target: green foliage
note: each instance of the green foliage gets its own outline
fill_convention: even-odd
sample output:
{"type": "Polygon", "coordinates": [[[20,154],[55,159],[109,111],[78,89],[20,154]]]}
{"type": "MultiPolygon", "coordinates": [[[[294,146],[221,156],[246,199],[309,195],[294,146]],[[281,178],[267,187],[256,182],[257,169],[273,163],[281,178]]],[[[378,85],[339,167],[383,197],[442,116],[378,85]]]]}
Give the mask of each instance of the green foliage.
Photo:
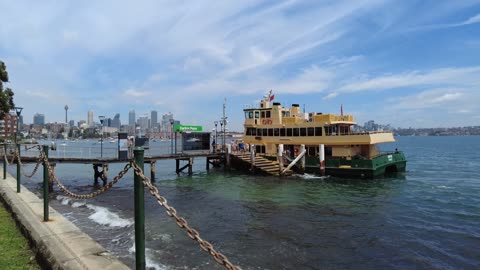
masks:
{"type": "Polygon", "coordinates": [[[13,92],[10,88],[4,88],[3,84],[9,81],[8,74],[5,63],[4,62],[0,60],[0,114],[2,115],[8,113],[15,106],[13,100],[14,93],[13,92]]]}
{"type": "Polygon", "coordinates": [[[1,202],[0,203],[0,269],[41,269],[35,260],[35,255],[30,248],[27,241],[16,226],[14,221],[1,202]]]}

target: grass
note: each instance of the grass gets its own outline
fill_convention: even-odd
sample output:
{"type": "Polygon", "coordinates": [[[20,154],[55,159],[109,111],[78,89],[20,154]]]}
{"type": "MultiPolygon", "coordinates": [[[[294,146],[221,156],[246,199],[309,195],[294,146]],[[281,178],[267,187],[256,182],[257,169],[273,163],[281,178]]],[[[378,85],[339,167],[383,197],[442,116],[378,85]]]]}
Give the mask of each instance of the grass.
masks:
{"type": "Polygon", "coordinates": [[[27,240],[21,233],[10,213],[5,209],[4,205],[0,201],[0,269],[41,269],[37,263],[34,254],[30,248],[27,240]]]}

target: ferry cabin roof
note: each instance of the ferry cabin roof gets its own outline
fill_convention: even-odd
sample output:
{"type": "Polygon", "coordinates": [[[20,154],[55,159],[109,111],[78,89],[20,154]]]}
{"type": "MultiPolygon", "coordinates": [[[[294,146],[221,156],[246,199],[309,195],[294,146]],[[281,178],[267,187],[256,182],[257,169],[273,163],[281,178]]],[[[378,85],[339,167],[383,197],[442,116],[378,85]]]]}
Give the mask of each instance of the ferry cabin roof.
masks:
{"type": "Polygon", "coordinates": [[[351,127],[357,123],[353,121],[353,115],[340,115],[316,113],[301,113],[300,108],[298,104],[293,104],[291,108],[283,108],[280,103],[275,102],[271,105],[269,100],[262,100],[260,104],[260,108],[252,108],[244,109],[245,117],[244,128],[245,126],[244,142],[252,144],[297,144],[316,145],[320,144],[337,145],[373,144],[385,142],[393,142],[394,138],[392,132],[352,132],[351,127]]]}

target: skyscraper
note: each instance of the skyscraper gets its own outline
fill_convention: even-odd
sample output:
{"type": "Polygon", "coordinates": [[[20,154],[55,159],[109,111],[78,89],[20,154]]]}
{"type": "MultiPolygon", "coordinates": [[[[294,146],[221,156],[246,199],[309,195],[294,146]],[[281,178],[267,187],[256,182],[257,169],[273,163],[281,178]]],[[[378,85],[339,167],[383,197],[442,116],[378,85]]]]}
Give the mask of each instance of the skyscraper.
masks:
{"type": "Polygon", "coordinates": [[[88,111],[87,120],[87,122],[88,126],[92,127],[94,123],[93,121],[94,113],[92,110],[88,111]]]}
{"type": "Polygon", "coordinates": [[[36,113],[33,118],[33,124],[36,125],[44,125],[45,123],[45,118],[44,114],[42,114],[36,113]]]}
{"type": "Polygon", "coordinates": [[[134,128],[135,124],[135,120],[136,120],[135,114],[135,110],[131,110],[130,112],[129,110],[129,126],[133,126],[134,128]]]}
{"type": "Polygon", "coordinates": [[[151,112],[151,116],[150,127],[153,131],[157,126],[158,122],[158,116],[157,111],[153,110],[151,112]]]}
{"type": "Polygon", "coordinates": [[[111,126],[115,128],[120,129],[121,124],[120,119],[120,115],[121,114],[117,113],[112,120],[111,126]]]}

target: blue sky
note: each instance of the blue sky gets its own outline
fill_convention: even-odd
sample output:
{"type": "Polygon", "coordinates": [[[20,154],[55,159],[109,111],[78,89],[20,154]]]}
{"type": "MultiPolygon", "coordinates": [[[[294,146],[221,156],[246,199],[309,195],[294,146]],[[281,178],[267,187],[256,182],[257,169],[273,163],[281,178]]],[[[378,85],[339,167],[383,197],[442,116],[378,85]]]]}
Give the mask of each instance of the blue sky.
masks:
{"type": "Polygon", "coordinates": [[[122,124],[128,122],[128,111],[134,109],[138,117],[155,109],[161,115],[170,111],[184,124],[203,125],[207,130],[213,128],[213,121],[221,118],[223,102],[226,97],[230,130],[242,130],[244,105],[254,105],[272,88],[278,102],[285,106],[295,103],[306,106],[306,111],[339,113],[342,103],[345,113],[354,114],[356,121],[361,124],[370,119],[397,127],[440,127],[480,125],[480,1],[178,1],[8,1],[0,0],[1,25],[0,30],[0,57],[7,65],[16,105],[24,107],[24,121],[31,124],[34,113],[45,113],[47,122],[64,121],[64,105],[69,104],[69,119],[86,120],[88,110],[111,117],[120,112],[122,124]]]}

